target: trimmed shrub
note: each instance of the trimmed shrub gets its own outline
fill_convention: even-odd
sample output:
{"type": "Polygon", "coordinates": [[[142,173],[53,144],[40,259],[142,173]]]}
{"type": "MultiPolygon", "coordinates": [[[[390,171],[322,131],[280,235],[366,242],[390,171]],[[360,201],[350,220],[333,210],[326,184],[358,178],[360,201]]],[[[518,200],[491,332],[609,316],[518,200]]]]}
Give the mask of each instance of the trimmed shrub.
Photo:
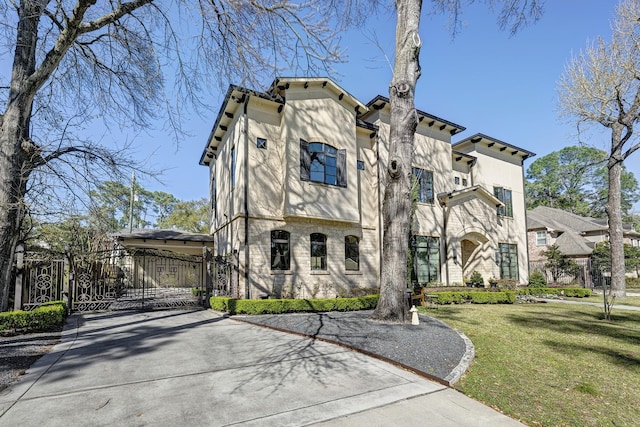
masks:
{"type": "Polygon", "coordinates": [[[210,300],[211,308],[214,310],[227,312],[231,314],[273,314],[298,312],[350,311],[371,309],[376,307],[379,295],[369,295],[364,297],[350,298],[312,299],[274,299],[258,300],[244,299],[238,300],[225,297],[212,297],[210,300]]]}
{"type": "Polygon", "coordinates": [[[62,326],[67,315],[66,304],[61,301],[54,301],[43,304],[39,307],[31,311],[18,310],[0,313],[0,331],[4,331],[16,333],[21,332],[25,333],[32,332],[48,331],[62,326]]]}
{"type": "Polygon", "coordinates": [[[591,296],[591,290],[584,288],[532,288],[531,287],[527,288],[517,289],[517,295],[543,296],[556,295],[563,295],[569,297],[586,297],[591,296]]]}
{"type": "Polygon", "coordinates": [[[538,270],[536,270],[530,275],[529,279],[528,286],[534,288],[543,288],[547,287],[547,281],[543,273],[538,270]]]}
{"type": "Polygon", "coordinates": [[[484,285],[484,280],[481,274],[476,270],[474,270],[468,280],[466,281],[467,285],[477,287],[483,287],[484,285]]]}
{"type": "Polygon", "coordinates": [[[518,285],[518,281],[511,279],[499,279],[497,285],[498,288],[502,290],[513,290],[517,289],[518,285]]]}
{"type": "Polygon", "coordinates": [[[506,291],[501,292],[469,292],[470,302],[476,304],[507,304],[505,303],[511,304],[515,302],[516,298],[514,292],[506,291]]]}
{"type": "Polygon", "coordinates": [[[509,291],[487,292],[485,291],[470,291],[466,292],[438,292],[433,294],[431,301],[436,304],[458,304],[465,303],[486,304],[490,303],[495,304],[499,303],[504,304],[514,303],[516,299],[516,293],[509,291]]]}
{"type": "Polygon", "coordinates": [[[629,288],[640,288],[640,278],[637,278],[627,277],[625,281],[626,281],[626,287],[629,288]]]}

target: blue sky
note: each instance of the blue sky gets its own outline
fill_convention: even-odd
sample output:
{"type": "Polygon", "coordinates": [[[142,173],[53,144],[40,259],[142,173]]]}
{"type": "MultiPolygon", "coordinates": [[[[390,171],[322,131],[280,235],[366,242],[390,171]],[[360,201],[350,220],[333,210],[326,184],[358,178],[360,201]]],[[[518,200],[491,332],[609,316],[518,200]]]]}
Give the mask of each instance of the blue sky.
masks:
{"type": "MultiPolygon", "coordinates": [[[[483,2],[463,7],[462,26],[457,36],[452,38],[447,16],[431,14],[431,1],[425,0],[420,31],[423,43],[420,59],[422,74],[416,90],[416,107],[422,110],[466,127],[467,131],[454,137],[454,142],[475,133],[480,132],[536,153],[536,157],[526,162],[525,167],[534,160],[568,145],[577,145],[575,125],[561,122],[557,114],[556,85],[567,61],[587,45],[587,41],[600,35],[608,40],[610,32],[609,26],[617,0],[546,0],[544,17],[536,24],[525,28],[514,36],[498,29],[497,16],[483,2]]],[[[92,127],[91,131],[102,137],[105,144],[110,137],[132,141],[136,147],[136,156],[154,168],[166,170],[160,182],[148,181],[141,183],[146,189],[166,191],[183,200],[191,200],[208,197],[208,168],[197,165],[225,92],[221,92],[211,98],[211,110],[198,115],[185,116],[184,128],[188,133],[177,146],[171,134],[162,130],[162,121],[155,129],[140,133],[133,130],[116,136],[92,127]]],[[[365,103],[377,95],[388,96],[391,69],[384,55],[393,61],[395,14],[390,12],[370,19],[363,28],[346,32],[341,39],[348,56],[346,62],[336,67],[339,75],[333,77],[344,89],[365,103]],[[374,31],[380,46],[371,41],[374,31]]],[[[608,131],[592,134],[590,145],[606,150],[609,140],[608,131]]],[[[634,153],[626,163],[627,168],[640,180],[640,153],[634,153]]],[[[8,76],[8,62],[0,65],[8,76]]],[[[640,212],[640,202],[634,210],[640,212]]]]}
{"type": "MultiPolygon", "coordinates": [[[[499,31],[495,15],[482,3],[463,8],[462,27],[456,38],[452,38],[446,16],[430,14],[430,1],[424,1],[421,29],[423,44],[421,55],[422,76],[418,82],[416,97],[417,108],[464,126],[468,129],[453,139],[457,140],[480,132],[536,153],[532,161],[565,146],[577,144],[574,125],[562,123],[557,113],[556,85],[567,61],[598,35],[608,39],[616,0],[546,0],[544,16],[537,24],[527,27],[513,37],[506,31],[499,31]]],[[[203,117],[193,116],[185,126],[191,134],[177,148],[170,137],[158,132],[136,136],[136,143],[140,143],[140,155],[157,151],[149,163],[158,167],[170,168],[163,177],[164,184],[150,182],[143,184],[148,189],[165,191],[187,200],[207,197],[208,187],[207,168],[198,165],[199,158],[218,111],[223,93],[211,102],[215,107],[203,117]]],[[[351,31],[343,35],[343,46],[347,49],[348,61],[338,65],[335,79],[346,90],[365,103],[378,94],[386,96],[392,72],[384,57],[393,58],[395,17],[390,14],[369,21],[364,29],[351,31]],[[379,40],[380,48],[371,42],[373,30],[379,40]]],[[[636,153],[627,161],[627,168],[640,179],[640,154],[636,153]]],[[[609,134],[604,132],[595,135],[590,144],[606,150],[609,134]]],[[[640,211],[640,205],[636,204],[635,211],[640,211]]]]}

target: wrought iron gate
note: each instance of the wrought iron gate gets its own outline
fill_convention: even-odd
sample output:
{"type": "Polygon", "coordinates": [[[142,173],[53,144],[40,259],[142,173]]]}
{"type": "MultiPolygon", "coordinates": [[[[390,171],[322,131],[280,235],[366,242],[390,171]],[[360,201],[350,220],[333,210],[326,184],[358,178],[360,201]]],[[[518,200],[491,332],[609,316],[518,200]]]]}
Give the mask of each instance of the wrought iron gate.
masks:
{"type": "Polygon", "coordinates": [[[21,293],[21,308],[27,311],[32,310],[45,302],[57,300],[66,300],[66,281],[69,273],[67,260],[61,254],[53,254],[50,256],[33,252],[25,253],[24,263],[21,267],[23,280],[15,290],[21,293]]]}
{"type": "Polygon", "coordinates": [[[206,279],[206,265],[200,256],[185,255],[164,251],[144,249],[146,250],[122,250],[99,252],[70,258],[40,259],[29,254],[25,259],[21,287],[21,308],[28,310],[36,307],[45,302],[55,300],[66,300],[72,311],[82,311],[195,307],[202,305],[206,279]]]}

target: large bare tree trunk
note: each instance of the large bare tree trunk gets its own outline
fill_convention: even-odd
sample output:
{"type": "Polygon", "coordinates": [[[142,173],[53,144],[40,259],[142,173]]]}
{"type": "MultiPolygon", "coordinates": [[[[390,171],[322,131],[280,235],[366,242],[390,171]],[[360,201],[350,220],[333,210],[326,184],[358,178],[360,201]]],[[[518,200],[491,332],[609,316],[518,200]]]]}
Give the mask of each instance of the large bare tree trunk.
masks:
{"type": "Polygon", "coordinates": [[[418,121],[414,103],[416,83],[420,75],[419,54],[421,43],[418,31],[422,4],[421,0],[397,0],[396,4],[397,16],[395,58],[393,76],[389,91],[391,111],[389,145],[389,157],[383,205],[383,251],[381,279],[380,299],[372,317],[381,321],[404,322],[407,317],[408,302],[405,293],[406,288],[407,254],[410,230],[411,210],[411,161],[413,150],[414,136],[418,121]]]}
{"type": "Polygon", "coordinates": [[[9,291],[12,285],[11,280],[15,249],[20,235],[19,231],[24,213],[24,197],[26,190],[26,180],[30,172],[31,161],[37,154],[37,148],[30,139],[29,126],[35,89],[27,86],[34,83],[29,83],[27,78],[35,71],[35,65],[38,23],[48,0],[37,0],[20,2],[19,19],[16,46],[7,106],[4,113],[0,118],[0,294],[0,311],[6,311],[8,307],[9,291]]]}
{"type": "Polygon", "coordinates": [[[613,125],[612,128],[612,145],[615,151],[610,154],[608,161],[608,172],[609,186],[607,212],[609,223],[609,231],[611,254],[611,296],[618,298],[622,298],[626,297],[623,227],[621,204],[621,183],[622,165],[624,159],[620,149],[621,131],[620,126],[613,125]]]}

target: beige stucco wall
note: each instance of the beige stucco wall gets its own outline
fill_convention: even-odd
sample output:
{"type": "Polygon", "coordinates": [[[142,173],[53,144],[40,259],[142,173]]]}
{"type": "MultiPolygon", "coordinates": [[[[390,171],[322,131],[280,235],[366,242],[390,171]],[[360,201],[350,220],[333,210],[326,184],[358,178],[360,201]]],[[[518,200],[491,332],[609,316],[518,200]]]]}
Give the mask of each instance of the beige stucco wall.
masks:
{"type": "MultiPolygon", "coordinates": [[[[354,287],[377,287],[380,267],[381,227],[379,213],[388,158],[389,109],[372,112],[366,119],[379,128],[375,136],[370,129],[357,127],[354,101],[347,96],[341,100],[335,91],[311,86],[293,85],[286,89],[284,105],[250,95],[245,116],[243,104],[237,104],[232,122],[219,145],[216,159],[210,164],[211,178],[215,177],[217,194],[217,218],[212,222],[211,231],[215,238],[215,255],[227,255],[238,251],[240,296],[248,295],[244,277],[248,273],[251,298],[277,293],[304,297],[333,296],[354,287]],[[347,153],[347,188],[300,180],[300,139],[328,144],[347,153]],[[291,233],[291,272],[272,271],[270,267],[271,230],[285,230],[291,233]],[[315,232],[327,235],[327,270],[319,272],[310,270],[310,234],[315,232]],[[346,271],[344,264],[344,238],[347,234],[360,237],[360,268],[358,272],[346,271]],[[231,149],[236,146],[236,184],[233,191],[230,186],[231,149]],[[256,138],[267,139],[267,149],[256,148],[256,138]],[[248,246],[245,246],[245,225],[249,227],[248,246]],[[364,170],[357,170],[357,160],[364,162],[364,170]],[[245,213],[245,188],[248,194],[245,213]],[[249,272],[245,267],[248,258],[249,272]]],[[[519,250],[519,271],[522,282],[527,280],[526,237],[522,169],[513,159],[470,150],[469,154],[478,157],[477,165],[470,169],[468,164],[452,160],[451,135],[437,126],[428,126],[426,119],[417,128],[412,166],[434,172],[434,203],[418,203],[413,230],[416,234],[441,238],[441,282],[458,283],[475,268],[486,278],[500,273],[494,259],[498,243],[516,243],[519,250]],[[462,189],[462,179],[467,179],[467,185],[482,184],[490,193],[496,184],[512,190],[514,218],[498,218],[493,203],[475,195],[449,206],[445,241],[444,212],[437,199],[438,194],[462,189]],[[481,245],[474,251],[472,262],[463,270],[461,241],[465,238],[476,239],[481,245]],[[460,177],[460,184],[453,183],[456,176],[460,177]]]]}
{"type": "Polygon", "coordinates": [[[355,111],[336,99],[332,93],[318,89],[289,89],[287,93],[287,102],[283,112],[283,136],[287,144],[286,181],[284,216],[326,219],[351,223],[359,223],[357,173],[356,162],[358,155],[356,140],[355,111]],[[330,145],[339,150],[346,150],[347,188],[300,180],[300,138],[310,142],[320,142],[330,145]]]}
{"type": "Polygon", "coordinates": [[[481,185],[493,195],[493,187],[501,187],[511,190],[512,194],[513,217],[500,217],[494,216],[492,222],[496,224],[495,230],[492,239],[497,243],[517,244],[518,248],[518,270],[520,278],[520,283],[524,284],[528,283],[528,265],[526,217],[526,212],[522,163],[522,158],[511,154],[511,150],[500,151],[479,143],[477,144],[468,144],[463,147],[455,147],[459,151],[473,155],[477,158],[477,163],[472,169],[473,180],[475,185],[481,185]]]}

